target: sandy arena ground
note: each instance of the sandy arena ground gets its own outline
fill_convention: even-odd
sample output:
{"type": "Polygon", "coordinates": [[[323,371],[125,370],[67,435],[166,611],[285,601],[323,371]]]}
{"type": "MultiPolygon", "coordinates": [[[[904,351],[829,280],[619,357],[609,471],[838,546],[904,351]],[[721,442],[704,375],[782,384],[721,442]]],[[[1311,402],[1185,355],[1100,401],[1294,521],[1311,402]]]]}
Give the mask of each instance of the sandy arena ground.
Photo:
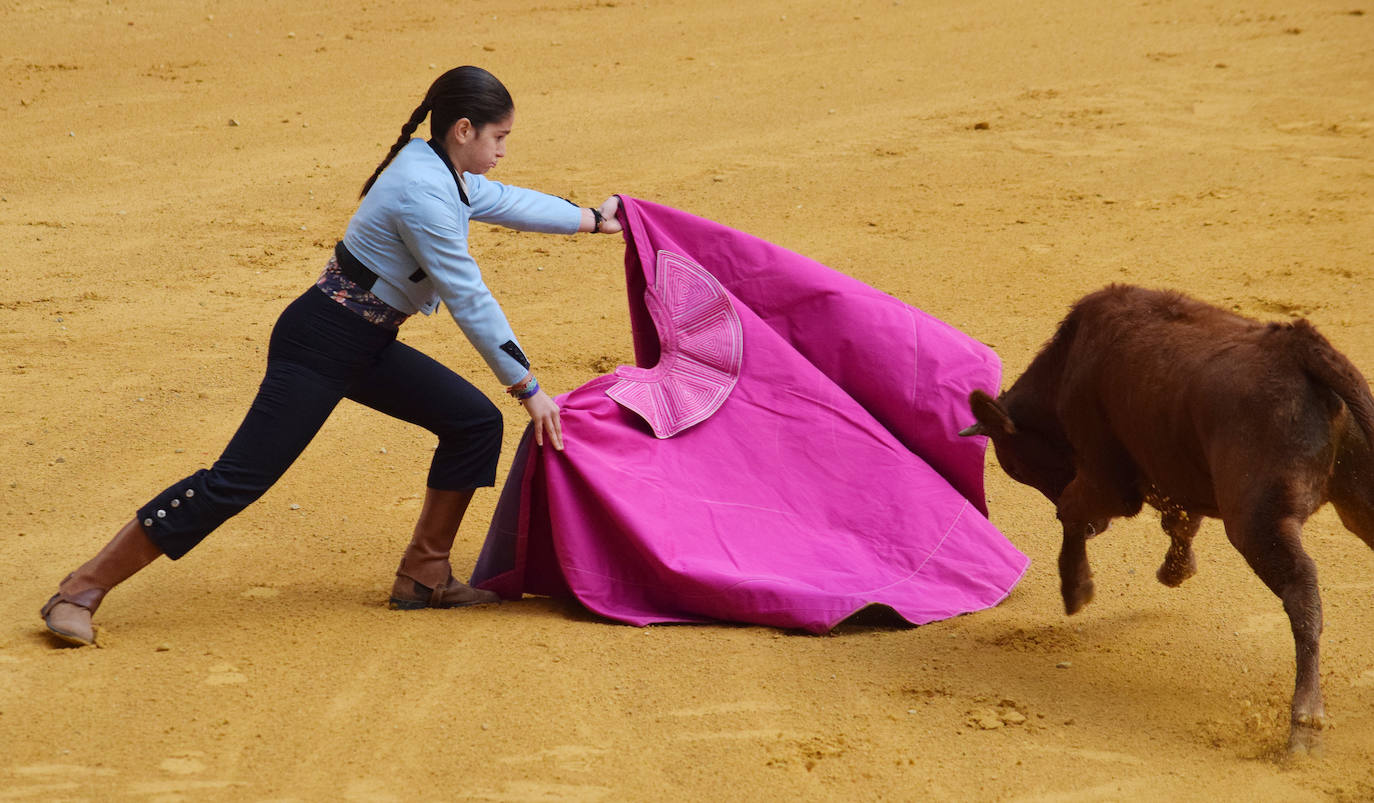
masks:
{"type": "MultiPolygon", "coordinates": [[[[354,207],[358,191],[430,81],[447,67],[478,62],[502,77],[517,98],[517,129],[495,178],[594,203],[615,191],[692,211],[809,255],[937,315],[999,349],[1009,381],[1023,369],[1073,299],[1112,280],[1177,288],[1255,317],[1309,317],[1366,372],[1374,370],[1374,8],[1364,0],[1040,0],[831,0],[340,2],[4,0],[0,4],[0,349],[0,801],[803,800],[1372,800],[1374,789],[1374,555],[1325,509],[1306,527],[1326,607],[1322,676],[1331,726],[1322,760],[1281,761],[1293,675],[1291,638],[1281,608],[1210,521],[1197,541],[1200,575],[1173,591],[1153,579],[1167,542],[1149,513],[1091,543],[1099,595],[1082,615],[1064,617],[1056,586],[1056,519],[1044,499],[988,466],[993,521],[1034,560],[1026,579],[1000,608],[920,628],[854,622],[823,638],[739,625],[631,627],[601,621],[572,603],[542,599],[462,611],[397,613],[383,607],[396,562],[418,509],[430,436],[347,403],[276,489],[179,563],[161,560],[112,594],[99,614],[101,649],[55,649],[36,613],[64,573],[93,553],[146,498],[218,455],[258,386],[269,328],[283,306],[313,280],[354,207]]],[[[476,224],[473,249],[548,388],[565,391],[631,358],[619,238],[520,235],[476,224]]],[[[508,411],[507,462],[524,419],[444,315],[408,322],[402,337],[472,378],[508,411]]],[[[475,561],[497,493],[482,492],[454,550],[459,572],[475,561]]]]}

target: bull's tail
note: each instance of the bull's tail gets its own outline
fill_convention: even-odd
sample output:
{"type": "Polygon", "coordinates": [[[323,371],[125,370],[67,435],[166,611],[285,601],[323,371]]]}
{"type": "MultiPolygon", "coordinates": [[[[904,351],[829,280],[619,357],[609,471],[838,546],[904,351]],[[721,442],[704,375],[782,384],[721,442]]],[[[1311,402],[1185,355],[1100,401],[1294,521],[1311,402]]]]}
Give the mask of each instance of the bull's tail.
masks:
{"type": "Polygon", "coordinates": [[[1324,385],[1343,400],[1370,445],[1374,447],[1374,397],[1364,376],[1352,362],[1337,350],[1307,320],[1299,320],[1291,324],[1291,330],[1300,346],[1299,351],[1302,367],[1307,374],[1324,385]]]}

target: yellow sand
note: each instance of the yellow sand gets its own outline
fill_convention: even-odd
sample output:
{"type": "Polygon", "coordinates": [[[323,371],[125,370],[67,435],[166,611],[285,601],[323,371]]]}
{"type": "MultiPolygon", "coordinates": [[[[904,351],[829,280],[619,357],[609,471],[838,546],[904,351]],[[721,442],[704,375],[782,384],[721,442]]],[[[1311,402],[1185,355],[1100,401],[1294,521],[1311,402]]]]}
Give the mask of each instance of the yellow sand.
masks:
{"type": "MultiPolygon", "coordinates": [[[[595,204],[614,191],[683,208],[806,254],[927,310],[996,347],[1011,379],[1023,369],[1073,299],[1112,280],[1175,288],[1258,318],[1308,317],[1357,364],[1374,371],[1374,9],[1359,0],[1147,0],[1140,2],[934,0],[467,3],[12,0],[0,6],[0,622],[0,800],[1027,800],[1368,800],[1374,797],[1374,555],[1325,509],[1306,527],[1326,606],[1322,675],[1331,722],[1325,760],[1281,763],[1294,652],[1283,610],[1209,521],[1197,541],[1200,575],[1173,591],[1153,579],[1167,544],[1152,513],[1118,525],[1090,545],[1099,596],[1076,618],[1061,613],[1055,566],[1059,538],[1050,504],[988,465],[992,520],[1034,560],[1028,576],[1000,608],[913,630],[868,622],[820,638],[743,625],[628,627],[602,621],[571,603],[536,599],[484,609],[398,614],[383,604],[415,515],[432,444],[428,434],[346,404],[278,486],[180,563],[160,561],[111,594],[98,616],[102,649],[54,649],[36,613],[59,580],[165,485],[212,461],[236,427],[261,377],[268,331],[282,307],[313,280],[353,209],[358,191],[430,81],[447,67],[478,62],[507,82],[519,109],[508,157],[491,177],[595,204]]],[[[619,238],[521,235],[477,224],[472,247],[546,386],[560,393],[631,359],[619,238]]],[[[402,337],[475,381],[507,411],[507,462],[524,419],[446,315],[407,323],[402,337]]],[[[460,573],[475,561],[497,493],[481,492],[454,550],[460,573]]]]}

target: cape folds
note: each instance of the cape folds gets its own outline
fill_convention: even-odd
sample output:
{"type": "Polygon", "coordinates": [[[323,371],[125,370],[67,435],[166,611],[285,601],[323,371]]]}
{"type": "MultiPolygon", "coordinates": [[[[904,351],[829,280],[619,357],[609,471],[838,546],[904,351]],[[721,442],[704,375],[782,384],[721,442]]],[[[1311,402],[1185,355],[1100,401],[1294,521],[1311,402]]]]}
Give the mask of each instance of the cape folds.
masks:
{"type": "Polygon", "coordinates": [[[999,388],[1001,363],[990,349],[928,314],[811,260],[719,224],[649,202],[622,197],[627,283],[636,362],[559,397],[566,451],[536,447],[527,433],[518,450],[472,581],[512,599],[524,593],[574,596],[593,612],[628,623],[738,621],[823,632],[867,605],[886,605],[917,625],[995,605],[1009,593],[1029,563],[987,520],[982,481],[984,441],[957,436],[970,390],[999,388]]]}

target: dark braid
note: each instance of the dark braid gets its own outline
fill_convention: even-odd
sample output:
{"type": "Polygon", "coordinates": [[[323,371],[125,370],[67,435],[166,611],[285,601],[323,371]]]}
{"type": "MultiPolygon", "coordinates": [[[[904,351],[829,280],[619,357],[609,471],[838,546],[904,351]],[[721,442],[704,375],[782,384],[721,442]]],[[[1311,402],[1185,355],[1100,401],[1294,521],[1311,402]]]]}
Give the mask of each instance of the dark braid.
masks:
{"type": "Polygon", "coordinates": [[[419,125],[425,118],[429,112],[429,101],[427,97],[412,113],[408,121],[403,125],[401,134],[388,153],[365,184],[360,194],[360,198],[366,195],[382,172],[387,167],[397,154],[410,140],[419,125]]]}
{"type": "Polygon", "coordinates": [[[402,128],[401,134],[388,153],[365,184],[360,195],[365,196],[383,171],[407,143],[426,116],[430,117],[431,136],[442,139],[459,119],[467,118],[474,127],[479,129],[487,124],[506,118],[513,109],[513,102],[509,93],[501,82],[488,72],[478,67],[464,66],[447,71],[431,84],[424,99],[402,128]]]}

